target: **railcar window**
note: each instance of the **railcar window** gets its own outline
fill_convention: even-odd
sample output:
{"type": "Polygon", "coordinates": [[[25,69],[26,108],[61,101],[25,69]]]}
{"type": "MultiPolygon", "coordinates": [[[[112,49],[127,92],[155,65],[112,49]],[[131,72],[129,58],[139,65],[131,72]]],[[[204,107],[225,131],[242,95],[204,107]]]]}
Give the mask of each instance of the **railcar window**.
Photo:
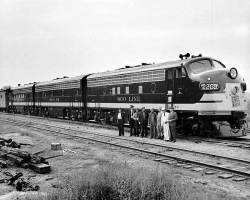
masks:
{"type": "Polygon", "coordinates": [[[176,68],[176,74],[175,72],[176,78],[181,78],[182,76],[182,68],[176,68]]]}
{"type": "Polygon", "coordinates": [[[120,87],[117,87],[117,94],[121,94],[120,87]]]}
{"type": "Polygon", "coordinates": [[[222,67],[223,66],[218,67],[220,66],[213,66],[209,60],[198,60],[200,61],[196,61],[190,64],[189,66],[191,71],[195,74],[201,73],[207,71],[208,71],[215,69],[219,69],[217,68],[221,69],[222,67]]]}
{"type": "Polygon", "coordinates": [[[1,97],[2,99],[2,94],[1,97]]]}
{"type": "Polygon", "coordinates": [[[126,90],[125,93],[128,94],[129,94],[129,86],[126,86],[126,90]]]}
{"type": "Polygon", "coordinates": [[[140,94],[144,93],[143,92],[143,86],[139,85],[141,86],[138,86],[139,95],[140,94]]]}
{"type": "Polygon", "coordinates": [[[168,79],[171,80],[173,79],[173,75],[172,70],[168,70],[168,79]]]}
{"type": "Polygon", "coordinates": [[[115,95],[116,93],[116,88],[114,86],[112,89],[112,94],[115,95]]]}

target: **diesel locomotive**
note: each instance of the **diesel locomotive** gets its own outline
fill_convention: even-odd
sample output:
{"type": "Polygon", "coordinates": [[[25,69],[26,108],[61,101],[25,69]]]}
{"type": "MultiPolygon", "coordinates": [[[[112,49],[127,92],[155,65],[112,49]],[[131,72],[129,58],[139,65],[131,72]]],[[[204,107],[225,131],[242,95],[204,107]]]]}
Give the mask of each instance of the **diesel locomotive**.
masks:
{"type": "Polygon", "coordinates": [[[148,110],[154,108],[163,107],[167,109],[172,105],[178,114],[178,128],[183,132],[216,137],[238,137],[246,135],[246,124],[245,120],[247,107],[245,98],[246,84],[243,78],[238,72],[236,68],[226,68],[224,64],[217,60],[209,57],[193,56],[187,55],[180,55],[181,60],[155,64],[142,63],[142,65],[134,66],[128,66],[116,70],[99,73],[89,74],[70,78],[66,77],[50,81],[30,84],[13,88],[5,95],[8,100],[8,112],[16,112],[43,116],[60,117],[78,120],[94,120],[103,123],[115,123],[116,113],[119,107],[124,110],[128,109],[131,104],[139,108],[144,107],[148,110]]]}

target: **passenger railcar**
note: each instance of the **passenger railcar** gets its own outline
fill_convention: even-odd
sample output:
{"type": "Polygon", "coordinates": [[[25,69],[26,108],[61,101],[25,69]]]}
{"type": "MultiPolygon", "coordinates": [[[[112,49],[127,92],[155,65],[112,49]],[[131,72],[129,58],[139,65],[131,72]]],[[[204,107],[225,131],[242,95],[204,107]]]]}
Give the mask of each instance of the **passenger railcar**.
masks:
{"type": "Polygon", "coordinates": [[[35,83],[30,83],[32,84],[28,84],[21,86],[15,87],[11,89],[11,92],[9,96],[9,108],[8,106],[9,112],[13,113],[32,114],[34,114],[35,108],[35,103],[34,99],[35,99],[34,93],[35,89],[35,83]]]}
{"type": "Polygon", "coordinates": [[[84,110],[86,110],[86,90],[87,88],[86,75],[82,75],[80,76],[70,78],[66,77],[36,84],[35,89],[35,99],[36,113],[41,116],[61,117],[71,119],[83,120],[84,110]]]}
{"type": "Polygon", "coordinates": [[[234,137],[246,135],[246,129],[244,121],[246,108],[246,102],[245,95],[246,85],[243,78],[240,76],[235,68],[228,69],[220,62],[214,59],[207,57],[196,57],[182,60],[157,64],[145,64],[138,66],[100,73],[90,75],[87,79],[88,84],[87,115],[89,119],[97,118],[101,120],[114,119],[116,116],[111,114],[120,107],[127,110],[132,103],[137,108],[146,107],[146,109],[161,107],[168,108],[173,105],[178,114],[183,131],[187,130],[201,134],[209,133],[216,137],[234,137]]]}

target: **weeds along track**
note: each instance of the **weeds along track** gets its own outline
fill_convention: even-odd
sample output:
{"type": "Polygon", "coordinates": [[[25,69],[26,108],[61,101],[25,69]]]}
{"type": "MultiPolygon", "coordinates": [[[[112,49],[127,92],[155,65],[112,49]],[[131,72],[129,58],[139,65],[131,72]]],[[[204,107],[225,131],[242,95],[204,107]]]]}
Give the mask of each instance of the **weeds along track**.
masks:
{"type": "Polygon", "coordinates": [[[36,122],[31,122],[20,120],[6,118],[0,120],[3,123],[9,123],[13,125],[20,126],[24,126],[37,131],[43,131],[50,134],[60,134],[68,137],[66,139],[78,138],[96,143],[107,145],[113,150],[125,151],[132,155],[138,155],[145,158],[150,158],[163,163],[174,164],[181,167],[182,166],[185,168],[191,168],[195,171],[205,170],[205,173],[218,173],[217,171],[225,172],[231,174],[225,175],[225,177],[240,176],[242,177],[236,177],[242,180],[250,178],[250,160],[246,160],[229,157],[221,155],[213,154],[199,151],[195,151],[176,147],[172,144],[167,143],[161,144],[153,143],[153,140],[147,141],[140,138],[134,138],[134,139],[123,137],[112,136],[89,131],[82,131],[71,128],[65,128],[57,126],[53,126],[49,124],[40,123],[36,122]]]}
{"type": "MultiPolygon", "coordinates": [[[[250,150],[250,139],[246,138],[228,138],[224,139],[220,138],[209,138],[205,137],[205,138],[200,136],[186,135],[178,134],[176,138],[180,138],[184,140],[192,141],[197,143],[204,142],[211,144],[225,145],[225,146],[241,148],[250,150]]],[[[61,123],[65,123],[69,125],[82,125],[91,124],[96,127],[103,128],[105,128],[117,130],[117,127],[110,125],[103,125],[95,123],[88,122],[74,121],[66,119],[58,118],[50,118],[38,116],[25,115],[19,114],[13,114],[5,113],[1,112],[0,115],[19,116],[26,117],[32,119],[39,119],[61,123]]],[[[250,134],[250,126],[247,131],[248,134],[250,134]]]]}

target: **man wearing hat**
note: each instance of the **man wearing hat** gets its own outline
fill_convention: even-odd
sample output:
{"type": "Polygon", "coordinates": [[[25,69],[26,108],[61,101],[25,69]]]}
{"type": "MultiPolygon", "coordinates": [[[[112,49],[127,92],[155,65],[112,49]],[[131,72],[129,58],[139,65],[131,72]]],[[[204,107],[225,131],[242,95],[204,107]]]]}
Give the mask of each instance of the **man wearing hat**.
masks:
{"type": "Polygon", "coordinates": [[[150,113],[148,117],[148,124],[150,128],[150,139],[155,138],[157,138],[156,131],[157,117],[156,113],[155,113],[153,108],[151,108],[150,111],[150,113]]]}
{"type": "Polygon", "coordinates": [[[161,124],[163,128],[163,132],[164,136],[163,135],[164,141],[165,141],[169,142],[170,140],[170,132],[169,121],[169,117],[170,113],[168,111],[166,112],[165,108],[162,108],[161,124]]]}
{"type": "Polygon", "coordinates": [[[122,114],[122,110],[123,109],[119,108],[117,116],[117,121],[119,132],[119,136],[124,136],[124,124],[125,118],[123,112],[122,114]]]}
{"type": "Polygon", "coordinates": [[[178,119],[177,113],[175,112],[174,111],[174,107],[172,106],[168,109],[170,110],[169,121],[170,132],[171,136],[172,142],[176,142],[176,122],[178,119]]]}
{"type": "Polygon", "coordinates": [[[148,121],[147,120],[147,116],[145,112],[145,107],[142,107],[142,110],[139,115],[139,122],[141,130],[141,137],[146,137],[148,136],[147,129],[147,125],[148,121]]]}
{"type": "Polygon", "coordinates": [[[130,136],[134,135],[134,131],[135,123],[133,117],[133,115],[135,111],[134,110],[134,106],[132,105],[130,105],[130,110],[128,112],[128,122],[130,126],[130,136]]]}

